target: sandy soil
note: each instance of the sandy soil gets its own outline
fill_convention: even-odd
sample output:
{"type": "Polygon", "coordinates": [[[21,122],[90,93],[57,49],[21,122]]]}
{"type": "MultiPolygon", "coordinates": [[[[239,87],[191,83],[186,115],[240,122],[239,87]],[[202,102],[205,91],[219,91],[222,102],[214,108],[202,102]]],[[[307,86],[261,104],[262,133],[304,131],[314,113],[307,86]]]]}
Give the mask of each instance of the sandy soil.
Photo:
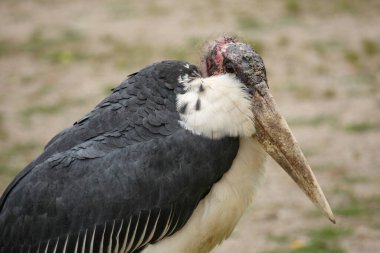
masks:
{"type": "Polygon", "coordinates": [[[212,253],[232,252],[328,252],[367,253],[378,252],[380,248],[380,221],[378,217],[380,210],[380,155],[380,30],[380,1],[360,1],[348,0],[334,1],[250,1],[246,0],[181,1],[168,0],[160,1],[94,1],[90,4],[84,1],[48,1],[44,0],[22,1],[2,0],[0,7],[0,193],[16,173],[40,153],[43,147],[57,132],[70,125],[93,107],[115,86],[129,74],[152,62],[164,59],[182,59],[197,63],[202,42],[218,34],[226,32],[237,34],[250,43],[261,53],[266,64],[270,86],[280,108],[288,120],[336,214],[338,223],[333,226],[321,215],[283,171],[269,159],[267,177],[252,207],[243,218],[231,237],[212,253]]]}

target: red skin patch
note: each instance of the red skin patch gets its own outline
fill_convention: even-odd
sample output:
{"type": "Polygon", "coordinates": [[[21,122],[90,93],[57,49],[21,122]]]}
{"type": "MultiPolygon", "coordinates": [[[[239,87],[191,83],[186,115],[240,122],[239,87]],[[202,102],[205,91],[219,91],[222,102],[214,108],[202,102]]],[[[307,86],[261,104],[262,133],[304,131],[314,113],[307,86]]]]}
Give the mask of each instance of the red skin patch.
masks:
{"type": "MultiPolygon", "coordinates": [[[[215,43],[216,53],[213,59],[212,60],[217,67],[217,70],[215,70],[210,74],[212,75],[216,75],[223,74],[223,63],[224,59],[222,53],[223,47],[227,44],[233,42],[237,42],[237,40],[231,37],[223,37],[215,41],[215,43]]],[[[212,68],[212,64],[211,59],[207,59],[206,65],[208,70],[209,69],[212,68]]]]}
{"type": "Polygon", "coordinates": [[[217,44],[216,48],[217,46],[217,49],[216,54],[214,60],[217,65],[218,66],[222,66],[223,62],[223,57],[221,51],[221,45],[217,44]]]}
{"type": "MultiPolygon", "coordinates": [[[[216,46],[215,44],[216,50],[216,54],[213,60],[215,63],[217,67],[218,65],[218,70],[215,71],[211,74],[214,75],[222,74],[223,57],[222,54],[221,49],[224,44],[225,46],[226,41],[223,39],[224,40],[216,41],[216,46]]],[[[211,66],[211,62],[209,59],[207,63],[209,69],[211,66]]]]}

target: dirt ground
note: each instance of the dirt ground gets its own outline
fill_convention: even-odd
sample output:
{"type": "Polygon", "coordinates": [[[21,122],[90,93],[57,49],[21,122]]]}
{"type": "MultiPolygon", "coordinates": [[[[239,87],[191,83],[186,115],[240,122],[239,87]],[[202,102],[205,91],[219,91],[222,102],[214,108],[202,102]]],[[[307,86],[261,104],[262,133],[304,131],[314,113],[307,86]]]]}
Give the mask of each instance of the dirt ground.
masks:
{"type": "Polygon", "coordinates": [[[330,224],[316,209],[283,171],[272,160],[268,161],[268,174],[252,207],[242,219],[232,236],[212,253],[241,252],[271,253],[278,252],[292,253],[313,252],[342,253],[374,253],[380,251],[380,71],[380,1],[322,0],[250,1],[246,0],[178,1],[171,0],[157,1],[113,1],[1,0],[0,8],[0,193],[15,175],[41,152],[45,144],[59,131],[69,126],[92,108],[129,74],[155,61],[166,59],[179,59],[197,63],[202,45],[206,40],[222,33],[234,33],[253,45],[262,56],[266,64],[270,88],[302,147],[337,217],[337,225],[330,224]]]}

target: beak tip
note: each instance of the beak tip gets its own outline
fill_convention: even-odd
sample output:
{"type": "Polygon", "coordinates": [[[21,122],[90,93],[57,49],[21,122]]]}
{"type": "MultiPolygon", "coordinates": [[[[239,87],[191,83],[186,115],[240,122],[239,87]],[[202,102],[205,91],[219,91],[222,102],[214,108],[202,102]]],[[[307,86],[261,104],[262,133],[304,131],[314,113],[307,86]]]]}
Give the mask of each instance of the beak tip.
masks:
{"type": "Polygon", "coordinates": [[[334,224],[336,224],[336,219],[334,215],[334,213],[333,215],[332,213],[328,215],[328,219],[334,224]]]}
{"type": "Polygon", "coordinates": [[[318,184],[317,186],[317,191],[314,193],[319,197],[316,202],[313,201],[316,205],[329,220],[334,224],[336,224],[336,219],[334,214],[325,196],[324,195],[322,190],[318,184]]]}
{"type": "Polygon", "coordinates": [[[321,211],[322,209],[322,211],[333,224],[336,224],[336,219],[326,199],[325,200],[325,204],[322,208],[321,211]]]}

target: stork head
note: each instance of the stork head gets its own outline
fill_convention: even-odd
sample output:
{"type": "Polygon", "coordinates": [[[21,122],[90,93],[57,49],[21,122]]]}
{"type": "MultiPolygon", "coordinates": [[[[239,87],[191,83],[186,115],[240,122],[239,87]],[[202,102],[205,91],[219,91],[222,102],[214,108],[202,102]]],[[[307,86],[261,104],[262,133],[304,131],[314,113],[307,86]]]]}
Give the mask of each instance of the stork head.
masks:
{"type": "Polygon", "coordinates": [[[268,88],[265,67],[262,59],[249,45],[239,42],[237,38],[229,37],[222,37],[212,42],[207,50],[204,58],[202,61],[201,71],[203,76],[211,76],[227,74],[228,73],[234,75],[245,86],[251,100],[253,114],[254,118],[252,123],[255,127],[255,134],[251,137],[257,139],[264,149],[291,177],[305,193],[316,206],[335,224],[335,219],[328,203],[315,177],[290,129],[285,119],[281,115],[271,94],[268,88]]]}
{"type": "Polygon", "coordinates": [[[259,83],[263,81],[267,82],[265,67],[261,56],[254,51],[249,45],[239,42],[236,38],[230,37],[223,37],[211,43],[203,60],[203,66],[202,71],[204,75],[211,76],[228,73],[237,75],[235,76],[250,89],[252,88],[254,83],[259,83]]]}

